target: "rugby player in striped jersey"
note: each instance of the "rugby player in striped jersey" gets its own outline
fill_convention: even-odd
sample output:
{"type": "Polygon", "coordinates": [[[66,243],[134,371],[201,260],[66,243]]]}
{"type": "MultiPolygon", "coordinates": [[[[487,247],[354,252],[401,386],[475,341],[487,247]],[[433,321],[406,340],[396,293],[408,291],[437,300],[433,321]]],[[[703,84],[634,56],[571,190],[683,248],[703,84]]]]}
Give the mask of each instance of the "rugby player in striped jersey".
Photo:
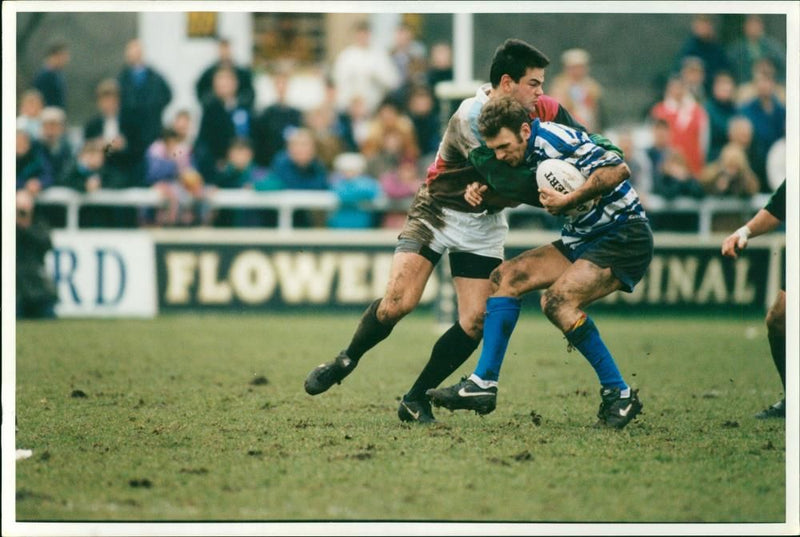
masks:
{"type": "MultiPolygon", "coordinates": [[[[620,156],[597,145],[584,133],[559,124],[530,119],[525,109],[512,99],[502,98],[491,101],[483,107],[478,122],[480,131],[495,159],[528,171],[528,188],[536,190],[535,171],[540,161],[556,158],[567,161],[580,170],[587,181],[572,192],[564,193],[547,188],[539,189],[539,205],[554,215],[565,214],[560,240],[526,252],[501,264],[490,276],[492,293],[486,302],[482,353],[474,373],[453,386],[426,391],[434,405],[452,409],[469,409],[485,415],[496,408],[499,373],[510,337],[519,316],[522,295],[533,290],[542,290],[541,307],[548,319],[563,333],[571,348],[577,348],[593,367],[600,381],[601,402],[596,425],[623,429],[643,409],[637,393],[626,383],[592,319],[583,311],[584,307],[616,290],[630,292],[646,271],[653,256],[653,237],[647,218],[636,193],[628,181],[630,171],[620,156]],[[588,212],[567,215],[568,211],[590,200],[597,200],[588,212]]],[[[490,190],[486,183],[469,186],[465,199],[481,208],[484,194],[490,190]]],[[[492,189],[503,195],[515,195],[504,191],[509,179],[501,173],[491,177],[492,189]]]]}
{"type": "MultiPolygon", "coordinates": [[[[312,396],[322,393],[351,373],[363,355],[390,334],[394,326],[417,306],[427,282],[442,255],[448,251],[453,282],[457,298],[458,320],[434,344],[429,360],[399,405],[398,416],[403,421],[428,422],[435,420],[425,391],[437,386],[468,359],[481,340],[485,302],[491,291],[489,275],[502,261],[508,227],[504,213],[505,201],[498,198],[479,209],[472,206],[463,199],[467,185],[490,173],[498,173],[498,166],[510,175],[519,172],[501,162],[471,157],[476,150],[485,149],[476,123],[482,106],[503,95],[513,99],[526,111],[526,115],[548,121],[554,120],[584,130],[556,100],[543,95],[544,75],[549,59],[536,48],[519,39],[508,39],[495,51],[490,70],[490,83],[479,88],[475,96],[464,100],[450,119],[435,159],[429,168],[425,184],[421,186],[412,202],[405,225],[399,235],[393,259],[389,282],[383,297],[374,301],[363,314],[348,346],[333,359],[312,369],[305,380],[305,391],[312,396]]],[[[598,138],[601,143],[611,144],[607,140],[598,138]]]]}

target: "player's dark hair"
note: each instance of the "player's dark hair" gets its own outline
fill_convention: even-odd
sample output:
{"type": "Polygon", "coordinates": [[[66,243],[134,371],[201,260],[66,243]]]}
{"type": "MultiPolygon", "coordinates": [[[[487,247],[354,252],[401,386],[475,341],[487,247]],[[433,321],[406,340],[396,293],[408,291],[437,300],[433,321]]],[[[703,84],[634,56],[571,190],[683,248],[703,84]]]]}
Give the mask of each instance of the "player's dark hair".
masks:
{"type": "Polygon", "coordinates": [[[507,128],[518,136],[523,123],[530,121],[529,113],[519,102],[510,97],[505,96],[494,99],[491,99],[483,106],[478,119],[478,128],[481,135],[486,139],[495,138],[503,127],[507,128]]]}
{"type": "Polygon", "coordinates": [[[490,70],[490,81],[493,88],[498,86],[503,75],[507,74],[517,83],[529,68],[546,68],[550,62],[549,58],[533,46],[519,39],[510,38],[497,48],[493,57],[490,70]]]}

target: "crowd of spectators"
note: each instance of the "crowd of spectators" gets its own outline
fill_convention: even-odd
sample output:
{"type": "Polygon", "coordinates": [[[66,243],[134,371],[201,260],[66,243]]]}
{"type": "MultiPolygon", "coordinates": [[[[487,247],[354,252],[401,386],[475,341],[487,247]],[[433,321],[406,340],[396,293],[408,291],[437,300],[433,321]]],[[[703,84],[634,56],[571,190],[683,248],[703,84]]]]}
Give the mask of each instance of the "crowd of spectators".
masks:
{"type": "MultiPolygon", "coordinates": [[[[338,54],[325,77],[325,98],[311,110],[292,107],[287,93],[293,73],[290,61],[270,73],[276,100],[259,111],[252,68],[234,62],[229,41],[219,40],[218,57],[204,69],[194,84],[200,115],[184,110],[163,118],[173,92],[163,75],[147,63],[138,39],[127,43],[118,77],[97,81],[96,114],[83,125],[80,145],[73,148],[67,135],[68,117],[63,69],[71,59],[64,43],[51,46],[29,89],[20,94],[17,122],[17,187],[35,198],[42,190],[57,184],[83,192],[148,186],[158,191],[161,205],[151,209],[89,207],[81,212],[81,226],[268,226],[274,224],[274,213],[249,209],[213,210],[208,200],[218,189],[250,189],[257,193],[290,189],[332,191],[340,201],[339,210],[323,216],[313,211],[296,214],[294,226],[344,228],[402,227],[403,203],[413,198],[439,145],[442,130],[440,104],[433,94],[436,83],[453,78],[452,55],[448,43],[436,43],[427,50],[409,25],[399,24],[390,50],[372,46],[370,24],[362,22],[353,27],[352,42],[338,54]],[[376,213],[363,207],[381,197],[391,202],[385,212],[376,213]]],[[[784,51],[765,31],[760,15],[747,15],[741,37],[726,48],[718,41],[712,16],[696,15],[691,22],[691,32],[678,52],[662,94],[637,129],[620,128],[615,141],[625,150],[635,184],[645,203],[651,194],[663,198],[750,195],[771,192],[783,178],[779,157],[785,134],[784,51]],[[644,127],[649,131],[645,147],[636,135],[644,127]]],[[[615,128],[604,116],[604,88],[590,73],[591,57],[584,49],[563,51],[560,72],[553,73],[549,90],[591,133],[615,128]]],[[[63,218],[54,207],[44,207],[42,213],[56,226],[63,218]]]]}
{"type": "Polygon", "coordinates": [[[676,67],[666,84],[662,99],[651,108],[649,118],[653,131],[653,146],[647,150],[652,162],[652,192],[666,198],[684,195],[700,198],[707,196],[751,196],[755,193],[771,193],[785,177],[785,173],[778,169],[771,174],[767,172],[767,160],[774,145],[785,137],[786,109],[782,88],[785,57],[781,47],[764,34],[763,21],[759,15],[748,15],[743,26],[743,34],[726,49],[717,39],[714,19],[704,14],[693,17],[690,35],[676,57],[676,67]]]}

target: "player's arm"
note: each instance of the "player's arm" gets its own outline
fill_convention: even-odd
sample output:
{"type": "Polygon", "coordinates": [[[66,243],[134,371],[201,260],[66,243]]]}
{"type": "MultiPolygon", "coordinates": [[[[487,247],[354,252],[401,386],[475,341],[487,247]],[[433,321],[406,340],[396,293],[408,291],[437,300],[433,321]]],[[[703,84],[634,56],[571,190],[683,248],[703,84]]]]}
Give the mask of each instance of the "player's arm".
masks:
{"type": "Polygon", "coordinates": [[[738,229],[724,240],[721,249],[722,255],[735,258],[738,252],[746,247],[749,238],[764,234],[777,228],[785,218],[785,179],[772,196],[766,206],[760,210],[743,226],[738,229]]]}
{"type": "Polygon", "coordinates": [[[523,203],[538,207],[542,206],[540,202],[535,179],[531,171],[526,166],[513,167],[497,159],[493,151],[485,146],[481,146],[470,151],[469,160],[472,165],[484,179],[489,188],[485,192],[486,201],[495,204],[492,196],[505,202],[508,207],[508,202],[523,203]]]}
{"type": "Polygon", "coordinates": [[[721,249],[722,255],[734,258],[736,258],[738,252],[746,247],[749,238],[759,236],[775,229],[781,224],[781,220],[765,209],[762,209],[743,226],[738,229],[724,240],[721,249]]]}
{"type": "Polygon", "coordinates": [[[540,188],[540,200],[545,209],[552,214],[560,214],[585,202],[597,198],[610,192],[630,176],[630,169],[623,161],[617,164],[607,165],[595,168],[582,186],[572,192],[563,194],[549,188],[540,188]]]}

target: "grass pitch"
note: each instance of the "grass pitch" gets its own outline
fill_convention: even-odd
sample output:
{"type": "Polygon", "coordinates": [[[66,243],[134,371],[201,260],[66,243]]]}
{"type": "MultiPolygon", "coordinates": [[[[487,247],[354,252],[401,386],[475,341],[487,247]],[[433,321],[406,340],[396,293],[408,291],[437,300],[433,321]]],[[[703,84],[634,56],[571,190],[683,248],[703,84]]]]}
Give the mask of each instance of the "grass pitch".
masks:
{"type": "MultiPolygon", "coordinates": [[[[779,399],[781,387],[768,353],[765,329],[761,318],[627,317],[593,315],[627,380],[640,390],[644,413],[624,431],[593,430],[599,398],[595,373],[577,352],[567,353],[565,341],[538,311],[523,311],[503,367],[497,410],[488,416],[437,409],[438,425],[401,424],[396,415],[398,400],[417,376],[437,336],[432,316],[417,312],[400,323],[390,337],[365,356],[357,370],[340,385],[314,398],[303,393],[306,373],[347,345],[358,315],[240,315],[167,316],[152,320],[66,320],[17,323],[16,448],[33,450],[33,457],[16,462],[16,513],[18,521],[312,521],[701,522],[783,522],[785,505],[785,422],[755,420],[752,414],[779,399]]],[[[447,383],[455,382],[475,366],[477,353],[447,383]]]]}

